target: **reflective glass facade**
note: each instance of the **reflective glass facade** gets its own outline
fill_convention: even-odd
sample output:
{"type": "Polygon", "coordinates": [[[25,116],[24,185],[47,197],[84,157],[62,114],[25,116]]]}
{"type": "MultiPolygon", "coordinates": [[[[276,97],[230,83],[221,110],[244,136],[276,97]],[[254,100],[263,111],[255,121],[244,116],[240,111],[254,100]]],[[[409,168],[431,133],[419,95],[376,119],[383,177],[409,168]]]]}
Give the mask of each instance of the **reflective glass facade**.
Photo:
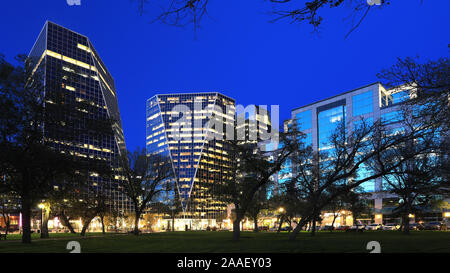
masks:
{"type": "Polygon", "coordinates": [[[310,129],[312,126],[312,115],[311,110],[309,110],[296,114],[296,117],[298,125],[299,130],[303,131],[304,130],[310,129]]]}
{"type": "Polygon", "coordinates": [[[392,94],[392,100],[393,104],[395,104],[403,102],[409,99],[410,97],[409,91],[408,90],[404,90],[404,91],[397,92],[392,94]]]}
{"type": "Polygon", "coordinates": [[[312,146],[312,133],[307,133],[306,132],[305,137],[303,140],[303,144],[304,142],[305,146],[312,146]]]}
{"type": "Polygon", "coordinates": [[[346,105],[340,105],[335,107],[318,112],[318,140],[319,150],[329,149],[330,147],[329,143],[329,139],[331,135],[335,131],[337,127],[340,123],[345,122],[346,110],[346,105]]]}
{"type": "MultiPolygon", "coordinates": [[[[90,178],[91,187],[110,195],[114,201],[116,208],[123,210],[130,210],[130,205],[119,189],[122,177],[119,171],[119,156],[126,151],[114,81],[112,77],[88,38],[56,24],[51,22],[46,22],[29,55],[35,63],[35,71],[39,70],[43,74],[45,83],[46,105],[57,103],[53,100],[56,94],[63,95],[64,103],[74,105],[73,109],[77,109],[77,116],[82,116],[85,123],[94,124],[101,120],[114,119],[113,133],[100,137],[90,132],[77,132],[75,141],[67,142],[61,139],[61,132],[70,133],[68,126],[53,127],[45,126],[45,141],[56,149],[67,150],[79,157],[97,157],[109,162],[114,172],[114,178],[106,180],[93,173],[90,178]],[[79,105],[90,105],[88,111],[79,105]]],[[[68,120],[75,113],[67,113],[68,120]]]]}
{"type": "MultiPolygon", "coordinates": [[[[387,104],[393,105],[393,101],[399,101],[405,98],[405,95],[410,93],[390,90],[385,90],[380,84],[374,84],[362,88],[353,90],[297,109],[292,112],[292,120],[295,120],[299,125],[300,130],[304,132],[306,136],[304,140],[306,145],[311,145],[314,150],[326,152],[329,158],[333,156],[333,152],[332,148],[329,144],[329,139],[331,135],[343,121],[346,128],[351,129],[360,126],[361,118],[370,126],[374,121],[380,119],[390,123],[397,127],[398,117],[399,113],[395,107],[386,107],[387,104]],[[379,100],[379,105],[374,103],[379,100]],[[386,102],[389,98],[390,103],[386,102]]],[[[365,192],[374,192],[382,190],[381,179],[366,182],[361,185],[365,192]]],[[[358,178],[368,177],[369,173],[368,166],[361,166],[357,173],[358,178]]],[[[323,159],[322,163],[326,166],[327,159],[323,159]]]]}
{"type": "MultiPolygon", "coordinates": [[[[359,169],[358,168],[357,175],[358,179],[362,179],[366,177],[371,175],[371,170],[364,164],[363,163],[359,169]]],[[[375,182],[374,180],[370,180],[361,184],[362,189],[366,192],[371,192],[375,191],[375,182]]],[[[362,125],[362,121],[357,119],[352,122],[354,128],[360,128],[362,125]]],[[[373,123],[373,119],[374,118],[370,117],[364,120],[367,126],[371,126],[373,123]]]]}
{"type": "MultiPolygon", "coordinates": [[[[323,166],[327,167],[327,162],[333,155],[333,151],[329,144],[329,137],[335,130],[340,121],[344,121],[345,126],[350,129],[360,126],[362,118],[368,125],[373,124],[376,120],[380,120],[388,125],[389,130],[393,133],[402,133],[401,115],[397,105],[411,97],[410,92],[399,87],[394,89],[386,90],[380,83],[375,83],[370,85],[346,92],[340,94],[296,109],[292,111],[291,120],[286,123],[294,121],[298,122],[300,128],[306,135],[304,141],[306,145],[311,145],[314,150],[319,151],[325,151],[328,155],[328,159],[324,158],[322,162],[323,166]]],[[[373,193],[374,205],[376,211],[381,211],[383,195],[377,194],[384,191],[382,178],[378,178],[361,184],[361,188],[368,193],[373,193]]],[[[365,178],[370,175],[371,171],[369,167],[363,164],[357,171],[357,179],[365,178]]],[[[295,171],[295,165],[290,170],[295,171]]]]}
{"type": "Polygon", "coordinates": [[[235,113],[235,101],[219,93],[194,93],[157,95],[151,98],[147,102],[146,141],[147,154],[163,154],[169,156],[172,163],[176,187],[176,191],[168,198],[179,198],[182,204],[184,217],[190,219],[215,219],[217,215],[226,211],[226,204],[215,199],[207,190],[216,183],[226,183],[231,177],[231,164],[226,143],[222,140],[216,138],[212,139],[207,138],[207,133],[221,134],[224,140],[228,124],[234,131],[235,113]],[[211,119],[218,119],[222,121],[224,128],[211,128],[211,119]],[[183,112],[174,116],[173,112],[178,112],[177,108],[183,112]],[[175,123],[184,125],[180,128],[175,126],[175,123]],[[179,122],[180,117],[184,120],[179,122]]]}
{"type": "Polygon", "coordinates": [[[372,91],[368,91],[357,95],[352,96],[353,109],[353,116],[356,116],[364,114],[371,113],[373,110],[373,93],[372,91]]]}
{"type": "Polygon", "coordinates": [[[409,90],[399,90],[401,91],[395,90],[397,91],[384,93],[383,94],[381,98],[381,105],[382,107],[386,107],[398,104],[403,102],[411,98],[411,95],[409,90]]]}
{"type": "Polygon", "coordinates": [[[385,124],[390,124],[394,123],[399,122],[402,120],[402,115],[401,111],[391,111],[393,112],[388,112],[381,115],[381,121],[385,124]]]}
{"type": "MultiPolygon", "coordinates": [[[[386,89],[379,83],[375,83],[363,87],[342,93],[335,96],[318,101],[293,110],[291,114],[291,119],[285,123],[296,121],[300,123],[300,128],[307,136],[305,140],[307,144],[311,143],[312,147],[315,151],[323,151],[328,154],[328,158],[324,158],[321,162],[326,170],[328,161],[332,156],[333,149],[328,145],[330,134],[334,132],[340,121],[344,121],[348,132],[360,126],[363,119],[369,126],[377,121],[381,121],[386,127],[388,134],[401,134],[404,130],[402,122],[403,118],[401,108],[402,103],[415,95],[413,91],[408,90],[403,86],[390,89],[386,89]],[[311,126],[306,121],[307,113],[311,113],[311,126]],[[308,126],[303,127],[302,124],[308,124],[308,126]]],[[[395,195],[386,191],[386,181],[380,177],[375,179],[365,182],[360,185],[364,192],[369,193],[362,198],[373,199],[373,212],[378,216],[373,220],[380,224],[383,220],[383,214],[387,211],[392,211],[392,206],[387,202],[391,199],[399,200],[395,195]]],[[[371,175],[372,169],[366,164],[361,164],[356,174],[356,179],[362,179],[371,175]]],[[[296,170],[295,166],[292,166],[292,172],[296,170]]],[[[348,179],[348,184],[353,179],[348,179]]]]}

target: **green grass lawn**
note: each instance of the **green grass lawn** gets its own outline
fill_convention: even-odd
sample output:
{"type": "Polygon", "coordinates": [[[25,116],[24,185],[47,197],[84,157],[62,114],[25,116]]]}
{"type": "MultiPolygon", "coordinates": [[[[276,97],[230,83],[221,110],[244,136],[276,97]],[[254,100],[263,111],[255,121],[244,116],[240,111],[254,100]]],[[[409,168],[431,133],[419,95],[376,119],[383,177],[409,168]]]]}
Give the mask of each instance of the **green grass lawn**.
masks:
{"type": "Polygon", "coordinates": [[[242,232],[240,242],[231,241],[232,232],[172,232],[145,234],[139,236],[129,235],[117,235],[109,234],[105,236],[98,234],[90,234],[85,238],[67,234],[51,234],[52,239],[35,239],[31,245],[23,245],[20,240],[0,241],[0,252],[22,253],[26,252],[57,253],[67,253],[66,246],[67,242],[73,240],[79,241],[81,245],[81,252],[85,253],[94,252],[117,252],[121,253],[154,252],[176,253],[181,252],[193,253],[201,252],[205,253],[212,252],[236,253],[251,252],[269,253],[274,252],[339,252],[349,253],[354,252],[369,252],[366,248],[366,244],[370,241],[378,241],[381,245],[381,252],[385,253],[396,252],[441,252],[450,253],[450,232],[420,231],[405,235],[395,231],[367,231],[362,233],[328,232],[318,232],[315,237],[311,237],[309,233],[304,232],[298,235],[296,242],[287,241],[288,233],[284,232],[280,234],[265,232],[258,233],[242,232]]]}

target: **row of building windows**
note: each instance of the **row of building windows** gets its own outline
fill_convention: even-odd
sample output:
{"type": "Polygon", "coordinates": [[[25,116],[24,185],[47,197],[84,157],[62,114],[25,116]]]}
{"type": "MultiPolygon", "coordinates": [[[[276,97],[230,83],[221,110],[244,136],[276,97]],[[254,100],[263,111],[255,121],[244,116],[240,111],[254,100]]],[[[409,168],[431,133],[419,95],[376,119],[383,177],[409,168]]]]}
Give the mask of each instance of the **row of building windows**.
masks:
{"type": "MultiPolygon", "coordinates": [[[[334,133],[338,125],[342,122],[342,126],[347,126],[346,116],[347,112],[345,100],[340,100],[317,108],[317,144],[319,151],[327,152],[328,158],[322,161],[323,166],[326,166],[329,158],[333,156],[334,151],[330,141],[331,134],[334,133]]],[[[351,96],[352,101],[352,115],[353,119],[351,125],[354,128],[361,128],[363,119],[367,126],[371,126],[374,121],[373,116],[365,116],[364,118],[360,117],[374,112],[374,92],[370,90],[362,93],[351,96]]],[[[309,109],[295,114],[295,120],[300,131],[306,132],[303,142],[306,146],[312,145],[312,137],[313,133],[309,131],[313,126],[313,110],[309,109]]],[[[380,92],[380,110],[388,106],[399,104],[412,97],[409,90],[400,91],[380,92]]],[[[381,122],[384,124],[392,124],[402,122],[402,112],[393,108],[390,112],[381,112],[381,122]]],[[[282,183],[289,178],[292,171],[292,164],[288,160],[279,175],[279,182],[282,183]]],[[[382,189],[376,187],[375,179],[362,183],[361,188],[366,192],[374,192],[382,189]]],[[[357,179],[364,179],[372,174],[372,170],[363,164],[357,171],[357,179]]],[[[404,129],[395,125],[391,133],[394,134],[401,133],[404,129]]]]}
{"type": "MultiPolygon", "coordinates": [[[[352,97],[353,113],[353,117],[355,117],[373,112],[373,91],[368,91],[352,97]]],[[[326,134],[329,129],[333,129],[332,123],[339,121],[343,118],[342,111],[339,106],[335,108],[326,110],[318,113],[319,127],[322,127],[322,133],[326,134]]],[[[308,110],[296,114],[296,118],[299,130],[304,131],[312,128],[312,110],[308,110]]],[[[381,115],[381,121],[386,124],[398,122],[402,120],[401,113],[398,111],[390,111],[392,112],[385,113],[381,115]]],[[[391,101],[392,101],[391,105],[403,102],[410,97],[409,91],[401,91],[390,95],[391,101]]],[[[370,116],[366,120],[374,121],[370,116]]]]}

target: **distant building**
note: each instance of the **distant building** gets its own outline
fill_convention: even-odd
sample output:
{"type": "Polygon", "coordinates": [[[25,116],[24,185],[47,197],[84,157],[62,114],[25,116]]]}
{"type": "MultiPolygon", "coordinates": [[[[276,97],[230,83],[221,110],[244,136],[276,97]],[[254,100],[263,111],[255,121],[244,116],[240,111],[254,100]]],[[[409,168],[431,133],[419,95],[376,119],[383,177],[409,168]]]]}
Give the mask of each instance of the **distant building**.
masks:
{"type": "Polygon", "coordinates": [[[243,109],[242,108],[243,112],[236,113],[236,139],[241,140],[248,143],[254,143],[260,146],[260,148],[264,149],[266,148],[260,145],[266,145],[272,141],[268,138],[272,135],[271,117],[268,109],[261,106],[250,105],[243,109]]]}

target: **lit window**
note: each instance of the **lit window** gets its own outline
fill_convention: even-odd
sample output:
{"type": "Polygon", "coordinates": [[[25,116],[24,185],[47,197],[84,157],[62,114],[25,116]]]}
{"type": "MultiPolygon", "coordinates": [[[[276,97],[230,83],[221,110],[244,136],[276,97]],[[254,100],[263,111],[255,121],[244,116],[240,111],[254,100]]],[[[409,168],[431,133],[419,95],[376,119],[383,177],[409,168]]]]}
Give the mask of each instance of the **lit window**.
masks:
{"type": "Polygon", "coordinates": [[[78,44],[77,46],[78,48],[88,52],[91,53],[90,47],[89,49],[88,47],[81,44],[78,44]]]}

